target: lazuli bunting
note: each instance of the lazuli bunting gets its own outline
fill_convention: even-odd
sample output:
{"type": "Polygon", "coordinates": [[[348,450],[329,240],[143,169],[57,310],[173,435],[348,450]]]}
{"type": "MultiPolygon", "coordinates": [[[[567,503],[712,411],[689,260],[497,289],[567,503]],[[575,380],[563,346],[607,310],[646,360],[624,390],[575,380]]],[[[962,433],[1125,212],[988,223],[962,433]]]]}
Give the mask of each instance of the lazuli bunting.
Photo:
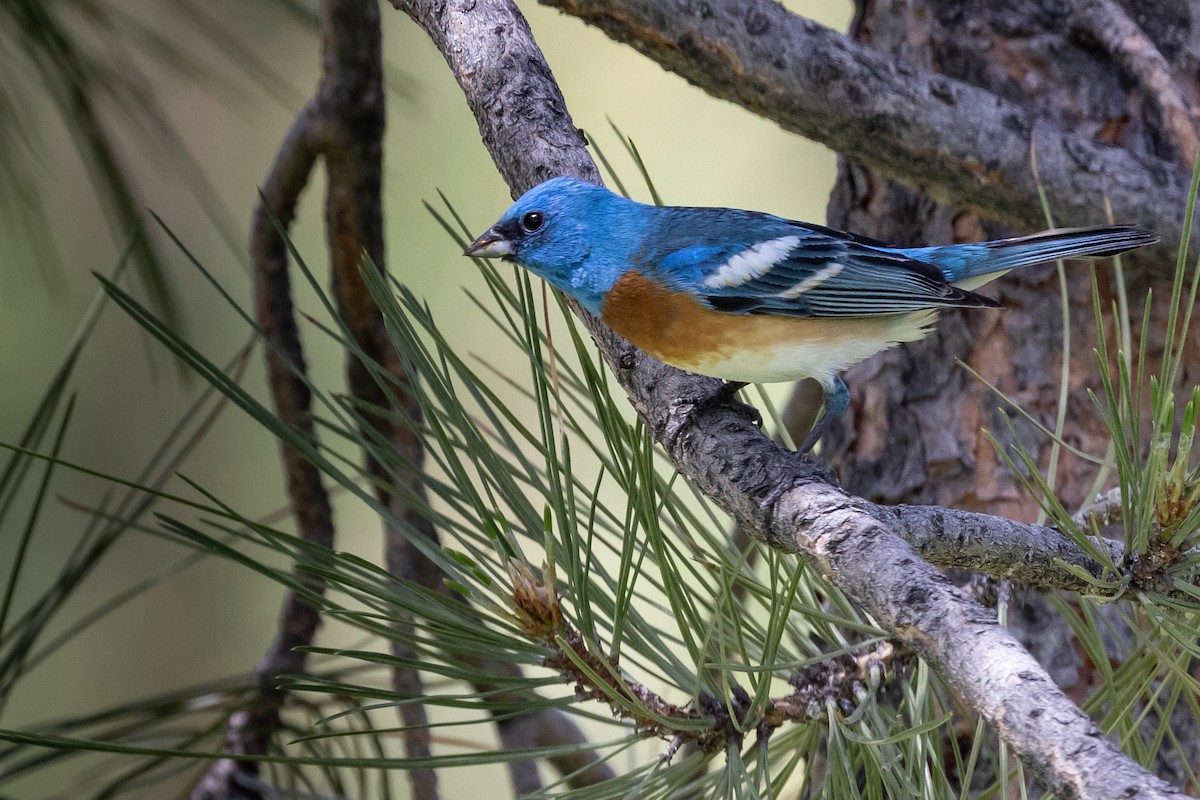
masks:
{"type": "MultiPolygon", "coordinates": [[[[815,378],[825,390],[825,423],[846,411],[850,393],[837,373],[877,352],[925,336],[942,307],[997,307],[997,302],[972,291],[1012,269],[1062,258],[1109,256],[1158,241],[1154,232],[1127,225],[1055,230],[1006,240],[916,248],[896,248],[853,234],[757,212],[722,208],[660,207],[638,203],[581,180],[559,176],[529,190],[464,251],[468,256],[511,259],[570,295],[638,348],[675,367],[727,380],[729,395],[745,384],[815,378]]],[[[804,445],[810,448],[820,433],[816,428],[804,445]]]]}

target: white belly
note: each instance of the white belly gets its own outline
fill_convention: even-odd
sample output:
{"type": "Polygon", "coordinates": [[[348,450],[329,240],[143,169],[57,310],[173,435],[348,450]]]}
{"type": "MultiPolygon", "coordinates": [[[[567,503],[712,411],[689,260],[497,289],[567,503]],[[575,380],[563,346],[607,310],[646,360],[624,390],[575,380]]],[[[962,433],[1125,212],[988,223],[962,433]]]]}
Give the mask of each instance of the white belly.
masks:
{"type": "Polygon", "coordinates": [[[824,385],[830,385],[838,373],[876,353],[902,342],[919,340],[927,335],[937,313],[930,310],[892,317],[826,318],[821,319],[768,317],[778,323],[769,326],[771,336],[749,336],[744,341],[744,347],[736,343],[674,364],[687,370],[728,380],[752,383],[770,383],[812,378],[824,385]]]}

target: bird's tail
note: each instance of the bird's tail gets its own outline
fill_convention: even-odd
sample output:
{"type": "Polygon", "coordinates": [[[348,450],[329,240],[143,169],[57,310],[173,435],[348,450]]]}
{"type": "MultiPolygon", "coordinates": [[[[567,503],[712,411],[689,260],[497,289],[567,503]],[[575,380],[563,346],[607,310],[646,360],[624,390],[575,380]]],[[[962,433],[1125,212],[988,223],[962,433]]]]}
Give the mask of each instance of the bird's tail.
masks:
{"type": "Polygon", "coordinates": [[[1085,228],[1057,229],[1026,236],[973,244],[907,249],[905,255],[933,264],[941,269],[948,282],[968,290],[979,287],[1011,269],[1064,258],[1113,256],[1131,249],[1156,243],[1160,238],[1151,231],[1128,224],[1085,228]]]}

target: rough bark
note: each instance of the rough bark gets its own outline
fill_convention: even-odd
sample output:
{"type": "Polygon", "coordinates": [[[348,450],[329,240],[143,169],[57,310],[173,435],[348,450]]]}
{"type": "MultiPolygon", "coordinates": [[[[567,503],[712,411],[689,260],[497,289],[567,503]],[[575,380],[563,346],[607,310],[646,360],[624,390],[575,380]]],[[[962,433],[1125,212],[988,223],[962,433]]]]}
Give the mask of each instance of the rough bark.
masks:
{"type": "MultiPolygon", "coordinates": [[[[1007,442],[1014,440],[998,411],[1000,402],[952,362],[960,358],[1023,405],[1041,423],[1053,429],[1062,367],[1062,335],[1070,334],[1066,441],[1084,452],[1103,454],[1108,435],[1086,392],[1100,385],[1093,351],[1099,337],[1114,334],[1098,328],[1092,311],[1088,269],[1076,264],[1066,273],[1071,322],[1064,329],[1057,278],[1051,266],[1006,275],[992,290],[1006,306],[1002,312],[946,316],[936,338],[891,352],[847,374],[848,383],[855,388],[854,412],[831,438],[831,452],[849,490],[886,502],[928,502],[987,511],[1018,519],[1032,519],[1038,512],[979,433],[982,425],[1007,442]]],[[[1177,115],[1164,125],[1154,114],[1135,111],[1178,103],[1178,90],[1170,101],[1151,101],[1147,85],[1133,80],[1123,62],[1085,33],[1101,28],[1093,3],[1080,3],[1087,14],[1076,14],[1068,2],[1014,4],[927,2],[912,4],[873,3],[859,16],[858,35],[880,49],[1023,105],[1029,112],[1076,136],[1100,138],[1133,153],[1172,158],[1182,135],[1177,115]]],[[[967,240],[1009,233],[958,205],[943,206],[858,164],[845,161],[830,206],[829,223],[904,243],[967,240]]],[[[1059,496],[1069,508],[1086,503],[1096,467],[1067,454],[1059,465],[1059,496]]],[[[1048,462],[1049,445],[1027,421],[1016,419],[1015,438],[1048,462]]],[[[1183,57],[1178,26],[1156,28],[1162,50],[1183,57]]],[[[1116,294],[1110,269],[1098,270],[1102,305],[1108,309],[1116,294]]],[[[1130,298],[1131,311],[1140,318],[1147,281],[1137,281],[1130,298]]],[[[1178,19],[1181,4],[1157,3],[1160,18],[1178,19]]],[[[1161,336],[1151,336],[1151,356],[1161,355],[1161,336]]],[[[1060,205],[1051,197],[1051,210],[1058,217],[1060,205]]],[[[1038,150],[1039,173],[1045,164],[1038,150]]]]}

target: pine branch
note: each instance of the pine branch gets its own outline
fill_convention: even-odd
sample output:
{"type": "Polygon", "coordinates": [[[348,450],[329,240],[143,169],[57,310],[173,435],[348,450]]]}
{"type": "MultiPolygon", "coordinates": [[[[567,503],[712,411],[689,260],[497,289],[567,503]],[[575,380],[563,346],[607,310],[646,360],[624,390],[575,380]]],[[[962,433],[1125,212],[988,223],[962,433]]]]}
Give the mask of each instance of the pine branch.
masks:
{"type": "MultiPolygon", "coordinates": [[[[576,307],[637,411],[664,446],[677,468],[754,536],[774,548],[802,554],[877,621],[926,659],[958,694],[1005,738],[1052,790],[1065,797],[1176,797],[1182,794],[1137,765],[1103,737],[1094,723],[1054,685],[1045,671],[988,613],[920,557],[890,528],[870,515],[868,506],[828,485],[815,466],[769,442],[747,419],[725,407],[697,409],[696,402],[713,394],[718,382],[674,370],[638,352],[595,319],[576,307]]],[[[525,20],[507,0],[392,0],[428,32],[458,79],[497,167],[516,196],[550,175],[569,174],[596,181],[597,172],[525,20]]],[[[675,17],[691,18],[684,9],[672,13],[658,7],[655,18],[666,26],[675,17]]],[[[1101,163],[1120,164],[1128,157],[1104,150],[1101,163]]],[[[780,54],[814,43],[801,39],[795,44],[778,42],[780,54]]],[[[746,59],[738,59],[739,80],[751,85],[746,59]]],[[[780,28],[755,24],[760,36],[780,28]]],[[[903,76],[884,70],[894,82],[903,76]]],[[[982,126],[980,136],[997,133],[982,126]]],[[[693,38],[687,51],[700,46],[693,38]]]]}
{"type": "MultiPolygon", "coordinates": [[[[666,700],[643,684],[623,676],[618,657],[602,653],[563,617],[558,596],[525,562],[511,562],[509,569],[518,621],[524,635],[550,649],[543,665],[556,671],[573,684],[578,698],[608,703],[613,717],[632,721],[640,735],[668,739],[667,757],[685,744],[709,752],[720,751],[730,740],[741,741],[745,734],[744,713],[751,702],[744,690],[734,687],[737,717],[709,694],[697,709],[686,709],[666,700]]],[[[787,696],[768,700],[758,732],[762,741],[783,724],[827,720],[827,704],[832,703],[848,716],[862,700],[861,694],[879,689],[886,672],[913,658],[911,651],[885,641],[812,664],[788,678],[795,691],[787,696]]]]}

